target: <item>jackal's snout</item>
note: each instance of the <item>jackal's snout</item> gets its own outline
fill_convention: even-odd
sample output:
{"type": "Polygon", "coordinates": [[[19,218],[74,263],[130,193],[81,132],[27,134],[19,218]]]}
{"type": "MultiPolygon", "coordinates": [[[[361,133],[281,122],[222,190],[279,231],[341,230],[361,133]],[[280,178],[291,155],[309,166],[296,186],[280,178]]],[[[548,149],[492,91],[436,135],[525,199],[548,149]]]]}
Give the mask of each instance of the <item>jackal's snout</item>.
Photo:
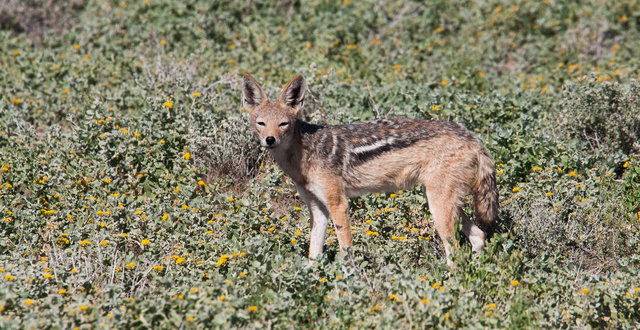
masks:
{"type": "Polygon", "coordinates": [[[265,141],[268,146],[273,146],[276,141],[275,137],[271,136],[269,136],[265,138],[265,141]]]}
{"type": "Polygon", "coordinates": [[[277,147],[280,143],[281,142],[280,139],[279,139],[274,136],[268,136],[264,138],[260,138],[260,143],[262,147],[269,148],[273,148],[277,147]]]}

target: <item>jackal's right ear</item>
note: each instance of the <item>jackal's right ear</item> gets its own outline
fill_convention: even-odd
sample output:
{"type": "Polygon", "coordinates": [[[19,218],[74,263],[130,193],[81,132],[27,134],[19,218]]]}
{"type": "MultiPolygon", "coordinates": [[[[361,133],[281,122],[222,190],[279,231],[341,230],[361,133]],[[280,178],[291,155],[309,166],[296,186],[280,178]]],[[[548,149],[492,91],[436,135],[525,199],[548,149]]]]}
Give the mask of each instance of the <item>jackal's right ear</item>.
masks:
{"type": "Polygon", "coordinates": [[[243,107],[250,111],[254,108],[262,103],[267,100],[267,96],[257,82],[252,76],[247,73],[245,73],[243,77],[243,107]]]}

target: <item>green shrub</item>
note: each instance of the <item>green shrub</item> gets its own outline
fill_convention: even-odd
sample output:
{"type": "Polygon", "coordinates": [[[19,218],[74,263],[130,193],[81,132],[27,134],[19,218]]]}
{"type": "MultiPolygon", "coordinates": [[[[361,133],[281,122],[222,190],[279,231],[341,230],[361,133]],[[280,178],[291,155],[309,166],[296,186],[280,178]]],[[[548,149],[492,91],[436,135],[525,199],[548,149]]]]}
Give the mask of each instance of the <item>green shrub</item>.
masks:
{"type": "Polygon", "coordinates": [[[558,105],[557,119],[559,132],[569,139],[576,139],[584,142],[590,151],[605,157],[612,153],[617,154],[629,155],[640,151],[640,112],[640,84],[636,81],[625,84],[601,80],[603,78],[589,77],[575,83],[571,82],[565,85],[563,96],[558,105]]]}

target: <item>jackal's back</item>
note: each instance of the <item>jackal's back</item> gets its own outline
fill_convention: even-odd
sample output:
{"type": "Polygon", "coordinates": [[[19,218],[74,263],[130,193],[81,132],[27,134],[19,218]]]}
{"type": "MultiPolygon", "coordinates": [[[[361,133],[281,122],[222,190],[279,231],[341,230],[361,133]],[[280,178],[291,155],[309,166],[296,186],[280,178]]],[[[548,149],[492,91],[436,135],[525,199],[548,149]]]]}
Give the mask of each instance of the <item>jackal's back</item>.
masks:
{"type": "Polygon", "coordinates": [[[344,170],[357,167],[374,160],[383,155],[399,151],[440,136],[449,136],[455,139],[475,141],[473,135],[457,123],[417,119],[398,118],[396,119],[383,119],[365,123],[329,126],[322,126],[301,122],[301,132],[302,142],[310,157],[316,157],[326,161],[327,165],[337,169],[344,170]]]}

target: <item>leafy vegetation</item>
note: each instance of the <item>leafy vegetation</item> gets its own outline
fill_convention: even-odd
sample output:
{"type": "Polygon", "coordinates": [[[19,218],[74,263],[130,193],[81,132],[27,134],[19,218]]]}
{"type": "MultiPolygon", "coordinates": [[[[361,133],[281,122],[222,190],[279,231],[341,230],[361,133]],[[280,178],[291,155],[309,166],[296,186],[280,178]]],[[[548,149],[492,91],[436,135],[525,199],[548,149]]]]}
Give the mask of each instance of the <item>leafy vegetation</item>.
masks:
{"type": "Polygon", "coordinates": [[[0,327],[163,327],[457,327],[638,327],[640,316],[640,164],[638,145],[640,138],[640,53],[640,8],[635,1],[433,1],[428,3],[405,1],[173,1],[163,0],[54,2],[35,0],[5,2],[0,11],[0,327]],[[501,201],[501,217],[483,253],[473,256],[465,239],[454,256],[458,266],[452,271],[445,264],[421,189],[365,196],[351,200],[354,247],[351,255],[339,254],[334,232],[329,228],[324,257],[311,267],[307,262],[309,213],[291,183],[252,139],[241,105],[239,83],[242,72],[252,73],[272,96],[297,73],[304,74],[309,89],[302,117],[313,122],[333,124],[400,116],[460,121],[482,139],[496,160],[501,201]]]}

